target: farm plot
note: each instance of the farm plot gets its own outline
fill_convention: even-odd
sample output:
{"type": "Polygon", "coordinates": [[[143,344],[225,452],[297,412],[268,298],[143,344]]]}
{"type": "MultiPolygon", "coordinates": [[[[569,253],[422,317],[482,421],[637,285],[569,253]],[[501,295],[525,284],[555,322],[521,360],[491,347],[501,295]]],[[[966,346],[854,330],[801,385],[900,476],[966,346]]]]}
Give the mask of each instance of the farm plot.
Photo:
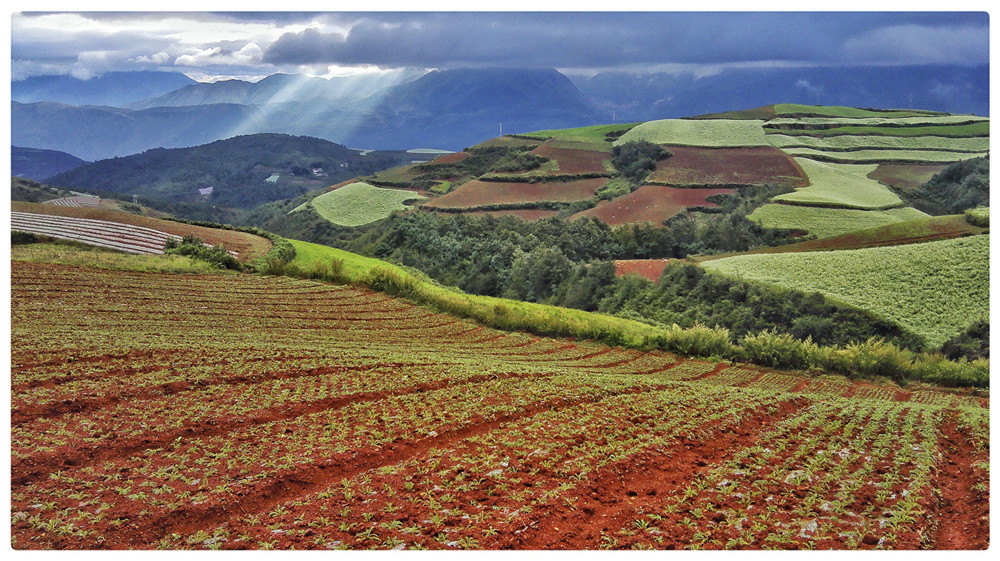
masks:
{"type": "Polygon", "coordinates": [[[875,165],[860,165],[825,163],[815,161],[805,158],[797,158],[796,162],[804,171],[810,185],[792,192],[774,197],[773,201],[804,205],[871,210],[888,208],[902,205],[903,201],[894,193],[878,182],[868,178],[867,174],[877,169],[875,165]]]}
{"type": "Polygon", "coordinates": [[[885,136],[846,135],[825,137],[793,136],[778,134],[769,134],[766,138],[771,145],[781,149],[796,148],[809,148],[829,152],[885,149],[893,151],[938,150],[949,152],[984,152],[989,150],[989,137],[954,138],[930,136],[901,137],[885,136]]]}
{"type": "Polygon", "coordinates": [[[973,123],[988,123],[990,118],[972,115],[925,115],[921,116],[897,117],[869,117],[857,118],[823,117],[778,118],[767,121],[767,126],[773,127],[783,125],[828,126],[850,125],[855,126],[893,126],[944,125],[961,125],[973,123]]]}
{"type": "Polygon", "coordinates": [[[491,182],[476,180],[465,183],[453,191],[423,204],[424,208],[449,208],[454,209],[484,207],[495,205],[512,205],[548,202],[569,202],[585,200],[594,196],[595,191],[607,183],[608,178],[590,178],[578,180],[559,182],[521,183],[509,182],[491,182]]]}
{"type": "Polygon", "coordinates": [[[878,135],[908,137],[942,136],[947,137],[989,137],[989,121],[979,121],[970,123],[893,126],[889,124],[873,125],[848,124],[832,125],[810,125],[814,128],[788,128],[793,125],[772,125],[773,120],[764,124],[766,132],[787,135],[801,135],[822,137],[844,135],[878,135]]]}
{"type": "Polygon", "coordinates": [[[45,204],[70,207],[85,207],[96,208],[101,206],[101,201],[100,197],[92,196],[71,196],[45,201],[41,204],[45,204]]]}
{"type": "Polygon", "coordinates": [[[935,115],[940,115],[939,113],[928,111],[902,110],[872,110],[841,106],[827,106],[792,104],[774,104],[773,108],[776,115],[786,115],[790,114],[850,118],[883,117],[883,118],[916,117],[935,115]]]}
{"type": "Polygon", "coordinates": [[[532,209],[509,209],[505,210],[485,211],[469,211],[464,214],[475,216],[492,216],[497,217],[512,216],[529,221],[534,221],[556,216],[559,212],[554,210],[532,209]]]}
{"type": "Polygon", "coordinates": [[[868,177],[887,185],[901,189],[914,189],[927,182],[936,174],[944,170],[948,166],[944,164],[880,164],[875,171],[869,173],[868,177]]]}
{"type": "Polygon", "coordinates": [[[726,148],[705,148],[685,146],[668,145],[664,147],[674,155],[658,162],[657,167],[647,179],[652,182],[676,185],[785,185],[793,187],[801,187],[807,184],[802,170],[791,158],[780,150],[768,147],[726,148]]]}
{"type": "MultiPolygon", "coordinates": [[[[158,231],[170,236],[196,236],[208,244],[223,247],[236,254],[241,261],[247,261],[264,255],[271,249],[272,245],[269,239],[243,232],[204,227],[167,220],[163,220],[104,208],[81,208],[13,201],[11,205],[11,211],[18,213],[111,222],[118,226],[127,225],[158,231]]],[[[162,243],[159,248],[162,253],[162,243]]]]}
{"type": "Polygon", "coordinates": [[[361,182],[356,182],[325,193],[298,207],[290,212],[301,210],[307,205],[311,206],[324,218],[332,223],[344,226],[359,226],[386,218],[396,211],[411,209],[403,202],[426,199],[414,191],[380,188],[361,182]]]}
{"type": "Polygon", "coordinates": [[[770,203],[763,205],[750,214],[748,218],[759,223],[764,227],[804,231],[821,238],[836,236],[860,230],[893,224],[921,218],[925,218],[929,215],[910,207],[906,207],[879,211],[838,208],[828,208],[770,203]]]}
{"type": "Polygon", "coordinates": [[[628,260],[615,260],[616,275],[621,276],[632,274],[637,275],[657,283],[663,271],[672,260],[666,259],[632,259],[628,260]]]}
{"type": "Polygon", "coordinates": [[[808,158],[824,161],[847,163],[878,163],[889,162],[893,163],[904,162],[922,163],[945,162],[955,162],[988,155],[988,152],[961,152],[938,150],[894,150],[888,149],[866,150],[836,151],[827,151],[808,148],[785,148],[784,151],[792,156],[808,158]]]}
{"type": "Polygon", "coordinates": [[[600,201],[596,207],[575,214],[571,219],[586,216],[597,218],[610,225],[649,222],[658,224],[690,207],[716,207],[717,205],[706,200],[711,195],[736,193],[734,189],[706,189],[678,188],[659,185],[643,185],[630,194],[607,201],[600,201]]]}
{"type": "Polygon", "coordinates": [[[557,174],[606,173],[609,171],[604,162],[610,160],[610,153],[603,151],[580,149],[570,146],[559,145],[554,141],[548,141],[529,153],[557,162],[558,169],[550,172],[557,174]]]}
{"type": "Polygon", "coordinates": [[[781,547],[986,547],[988,537],[974,528],[957,543],[934,530],[989,515],[978,501],[989,492],[986,470],[962,470],[978,487],[961,491],[946,478],[988,455],[988,413],[976,398],[899,402],[899,387],[847,400],[856,384],[838,377],[807,397],[782,389],[810,385],[814,378],[711,363],[652,353],[496,331],[360,288],[253,275],[165,275],[56,266],[12,261],[12,429],[11,544],[16,549],[176,548],[181,549],[618,548],[771,547],[770,534],[782,535],[781,547]],[[833,539],[824,524],[813,535],[792,535],[787,523],[803,514],[770,511],[773,482],[795,477],[795,493],[779,496],[789,510],[813,508],[811,480],[798,472],[815,466],[797,448],[838,452],[847,447],[849,456],[824,455],[833,471],[811,470],[820,497],[838,491],[827,480],[875,483],[873,508],[846,502],[836,512],[863,537],[833,539]],[[714,498],[729,489],[722,479],[741,482],[728,498],[746,497],[744,528],[755,532],[732,544],[721,536],[740,529],[731,504],[714,498]],[[938,501],[927,491],[944,488],[950,502],[938,501]],[[695,504],[667,512],[680,497],[695,504]],[[883,508],[892,511],[892,526],[882,526],[883,508]]]}
{"type": "MultiPolygon", "coordinates": [[[[742,254],[787,253],[809,251],[824,251],[901,245],[956,238],[986,233],[988,228],[971,225],[963,215],[946,215],[920,218],[869,229],[860,230],[837,236],[752,250],[742,254]]],[[[699,262],[727,257],[724,253],[697,258],[699,262]]]]}
{"type": "Polygon", "coordinates": [[[164,254],[164,244],[170,239],[179,240],[180,236],[172,235],[156,230],[122,223],[99,220],[18,212],[11,212],[11,228],[15,230],[67,240],[79,241],[91,245],[108,248],[135,254],[164,254]]]}
{"type": "Polygon", "coordinates": [[[935,348],[979,319],[989,316],[989,234],[963,238],[899,246],[837,251],[738,256],[704,262],[703,266],[712,271],[741,278],[809,292],[818,291],[831,298],[871,312],[924,337],[929,348],[935,348]]]}
{"type": "Polygon", "coordinates": [[[754,120],[710,119],[700,120],[667,119],[641,123],[619,138],[614,144],[618,145],[631,141],[643,140],[657,144],[667,144],[685,146],[718,147],[768,146],[762,125],[764,121],[754,120]]]}

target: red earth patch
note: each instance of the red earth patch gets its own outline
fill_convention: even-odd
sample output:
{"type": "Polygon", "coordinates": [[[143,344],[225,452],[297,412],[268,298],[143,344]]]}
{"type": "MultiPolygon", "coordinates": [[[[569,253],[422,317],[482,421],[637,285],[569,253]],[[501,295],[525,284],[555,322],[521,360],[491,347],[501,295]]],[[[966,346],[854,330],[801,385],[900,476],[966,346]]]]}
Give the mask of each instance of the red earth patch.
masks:
{"type": "Polygon", "coordinates": [[[579,180],[562,182],[534,183],[490,182],[478,180],[469,181],[456,189],[423,205],[429,208],[472,208],[492,205],[543,202],[570,202],[588,199],[594,195],[595,191],[607,183],[608,178],[592,178],[579,180]]]}
{"type": "Polygon", "coordinates": [[[773,147],[712,148],[666,145],[666,149],[673,153],[671,157],[661,160],[648,179],[648,181],[678,185],[758,185],[769,184],[802,187],[808,185],[805,174],[789,155],[773,147]]]}
{"type": "Polygon", "coordinates": [[[609,201],[602,201],[594,208],[575,214],[572,218],[587,216],[595,217],[610,225],[649,222],[657,224],[676,215],[688,207],[700,206],[705,207],[714,207],[718,205],[705,201],[707,197],[718,194],[735,194],[735,189],[691,189],[670,187],[658,185],[643,185],[631,194],[609,201]]]}

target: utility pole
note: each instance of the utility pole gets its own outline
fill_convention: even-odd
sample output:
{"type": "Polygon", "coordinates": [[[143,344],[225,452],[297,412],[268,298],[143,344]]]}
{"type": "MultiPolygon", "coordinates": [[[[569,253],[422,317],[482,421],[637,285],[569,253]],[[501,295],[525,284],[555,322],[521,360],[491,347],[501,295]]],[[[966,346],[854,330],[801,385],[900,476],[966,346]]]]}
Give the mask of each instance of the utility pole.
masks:
{"type": "Polygon", "coordinates": [[[616,112],[617,111],[613,110],[612,120],[612,124],[616,124],[616,112]]]}
{"type": "Polygon", "coordinates": [[[499,136],[503,136],[503,132],[502,123],[503,122],[499,123],[499,136]]]}

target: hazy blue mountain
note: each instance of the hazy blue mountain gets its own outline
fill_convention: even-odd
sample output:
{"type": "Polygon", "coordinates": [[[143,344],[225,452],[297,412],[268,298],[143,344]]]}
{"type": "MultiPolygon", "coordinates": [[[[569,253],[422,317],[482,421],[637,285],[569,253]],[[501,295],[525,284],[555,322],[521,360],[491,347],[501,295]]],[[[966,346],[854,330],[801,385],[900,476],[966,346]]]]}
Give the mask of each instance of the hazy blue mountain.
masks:
{"type": "Polygon", "coordinates": [[[184,106],[223,103],[248,104],[259,104],[283,102],[302,102],[347,104],[356,102],[375,93],[380,90],[418,77],[424,72],[405,69],[384,74],[337,77],[328,79],[289,74],[274,74],[256,82],[237,80],[226,80],[213,83],[194,83],[154,98],[145,99],[128,105],[132,109],[142,109],[160,106],[184,106]]]}
{"type": "Polygon", "coordinates": [[[399,85],[387,91],[348,137],[348,144],[380,147],[423,146],[450,149],[458,149],[497,136],[502,122],[504,133],[527,132],[540,129],[582,126],[601,123],[600,111],[566,77],[553,69],[459,69],[431,72],[414,81],[399,85]]]}
{"type": "Polygon", "coordinates": [[[11,175],[40,181],[63,172],[71,170],[89,162],[64,152],[51,150],[11,146],[11,175]]]}
{"type": "Polygon", "coordinates": [[[144,71],[133,71],[129,72],[109,72],[85,81],[68,75],[38,76],[11,83],[12,100],[27,103],[48,101],[78,105],[97,105],[120,106],[146,98],[158,96],[196,82],[190,78],[178,72],[144,71]]]}
{"type": "Polygon", "coordinates": [[[989,114],[989,66],[968,67],[935,65],[931,66],[890,67],[735,69],[696,79],[691,74],[640,74],[617,72],[600,73],[592,77],[574,77],[573,81],[582,92],[596,102],[609,119],[613,110],[618,122],[685,116],[742,109],[782,102],[863,107],[892,108],[913,107],[955,113],[989,114]]]}

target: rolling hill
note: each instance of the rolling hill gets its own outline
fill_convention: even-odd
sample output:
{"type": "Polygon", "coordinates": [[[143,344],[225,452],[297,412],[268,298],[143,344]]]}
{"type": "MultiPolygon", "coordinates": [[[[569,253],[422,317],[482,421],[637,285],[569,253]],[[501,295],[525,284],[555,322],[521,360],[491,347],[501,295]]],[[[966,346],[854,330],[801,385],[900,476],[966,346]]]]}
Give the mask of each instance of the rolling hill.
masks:
{"type": "Polygon", "coordinates": [[[320,139],[277,134],[257,134],[236,137],[190,148],[156,149],[130,156],[97,161],[51,178],[51,185],[118,194],[128,197],[132,195],[171,202],[183,202],[241,208],[250,208],[270,201],[292,197],[335,183],[345,178],[369,173],[413,160],[414,156],[403,152],[362,152],[320,139]]]}
{"type": "Polygon", "coordinates": [[[89,163],[68,153],[51,150],[11,146],[11,175],[39,181],[44,180],[60,173],[68,171],[89,163]]]}

